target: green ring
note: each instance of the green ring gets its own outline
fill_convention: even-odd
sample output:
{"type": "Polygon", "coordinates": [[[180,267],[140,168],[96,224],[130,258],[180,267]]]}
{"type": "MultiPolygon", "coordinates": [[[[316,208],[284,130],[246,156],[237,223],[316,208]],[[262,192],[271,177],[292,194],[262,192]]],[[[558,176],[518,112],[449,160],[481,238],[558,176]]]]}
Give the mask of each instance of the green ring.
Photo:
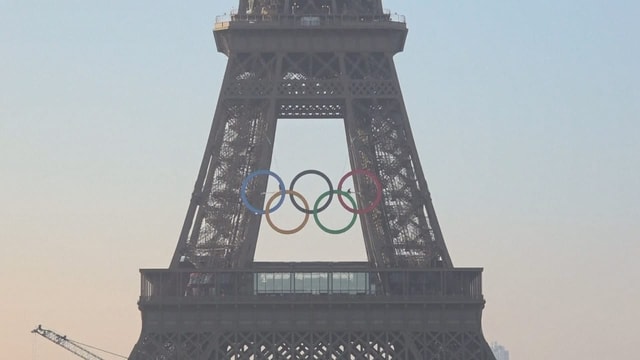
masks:
{"type": "Polygon", "coordinates": [[[355,201],[349,193],[342,190],[336,190],[327,191],[321,195],[316,201],[314,205],[314,209],[313,213],[314,219],[319,228],[325,232],[331,234],[339,234],[343,233],[347,231],[355,224],[358,214],[354,212],[352,218],[351,222],[345,227],[341,229],[336,230],[330,229],[324,226],[320,221],[318,215],[318,208],[322,200],[326,197],[332,194],[338,194],[346,197],[351,203],[353,210],[357,206],[355,201]]]}

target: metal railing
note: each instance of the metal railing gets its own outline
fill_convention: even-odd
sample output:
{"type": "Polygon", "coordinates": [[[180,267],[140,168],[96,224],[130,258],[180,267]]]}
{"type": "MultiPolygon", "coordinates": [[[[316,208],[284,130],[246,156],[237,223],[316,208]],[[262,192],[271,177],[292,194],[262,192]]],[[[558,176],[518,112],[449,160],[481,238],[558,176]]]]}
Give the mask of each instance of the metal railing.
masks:
{"type": "Polygon", "coordinates": [[[369,14],[360,15],[346,14],[338,14],[334,15],[330,14],[243,14],[232,13],[216,16],[215,29],[224,29],[229,27],[232,23],[239,24],[253,24],[265,26],[282,26],[307,27],[338,26],[343,26],[347,25],[356,26],[384,23],[389,23],[406,24],[406,19],[404,15],[387,13],[377,15],[369,14]]]}

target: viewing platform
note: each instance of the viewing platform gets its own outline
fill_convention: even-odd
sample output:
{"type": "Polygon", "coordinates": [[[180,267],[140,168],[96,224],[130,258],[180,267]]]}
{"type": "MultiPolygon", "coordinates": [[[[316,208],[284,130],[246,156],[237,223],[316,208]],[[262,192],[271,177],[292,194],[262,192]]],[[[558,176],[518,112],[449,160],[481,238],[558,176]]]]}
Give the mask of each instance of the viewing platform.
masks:
{"type": "Polygon", "coordinates": [[[269,28],[315,28],[319,27],[330,28],[370,28],[374,26],[394,27],[400,29],[406,29],[406,19],[404,15],[386,13],[378,15],[372,14],[359,15],[351,14],[242,14],[232,13],[218,16],[217,15],[215,23],[214,30],[222,30],[234,27],[269,28]]]}
{"type": "Polygon", "coordinates": [[[298,51],[349,52],[369,50],[379,52],[399,52],[403,50],[407,32],[405,16],[384,11],[335,13],[329,12],[311,12],[271,11],[247,13],[233,11],[228,14],[217,16],[213,30],[218,51],[227,54],[254,51],[272,51],[276,49],[289,49],[298,51]],[[242,42],[235,41],[238,37],[243,38],[242,42]],[[314,35],[309,37],[309,32],[314,35]]]}
{"type": "Polygon", "coordinates": [[[199,303],[204,304],[242,304],[289,303],[293,304],[316,303],[338,304],[343,303],[367,303],[376,304],[401,303],[405,304],[484,303],[481,280],[482,268],[426,269],[369,269],[366,263],[268,263],[254,263],[253,269],[245,270],[149,269],[141,270],[142,277],[140,306],[199,303]]]}

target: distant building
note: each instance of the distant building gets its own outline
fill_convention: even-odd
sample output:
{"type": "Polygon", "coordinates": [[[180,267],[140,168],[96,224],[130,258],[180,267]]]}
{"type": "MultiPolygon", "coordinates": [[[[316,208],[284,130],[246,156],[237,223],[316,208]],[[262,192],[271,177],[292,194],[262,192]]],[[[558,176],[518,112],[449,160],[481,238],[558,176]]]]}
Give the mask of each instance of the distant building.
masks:
{"type": "Polygon", "coordinates": [[[491,349],[496,359],[497,360],[509,360],[509,353],[507,349],[501,345],[494,341],[491,345],[491,349]]]}

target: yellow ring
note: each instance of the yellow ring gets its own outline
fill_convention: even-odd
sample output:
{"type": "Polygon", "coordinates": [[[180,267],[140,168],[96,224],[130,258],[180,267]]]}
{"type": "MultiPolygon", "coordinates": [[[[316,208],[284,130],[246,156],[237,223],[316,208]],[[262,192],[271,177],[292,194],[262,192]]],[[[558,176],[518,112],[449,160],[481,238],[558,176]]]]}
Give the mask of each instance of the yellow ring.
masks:
{"type": "MultiPolygon", "coordinates": [[[[281,229],[274,225],[271,219],[270,215],[270,211],[271,205],[276,198],[282,196],[282,192],[277,192],[269,199],[266,205],[266,209],[264,210],[268,224],[270,225],[272,229],[281,234],[287,235],[294,234],[298,232],[303,228],[304,228],[309,219],[309,215],[308,211],[305,211],[305,216],[303,222],[297,227],[291,230],[287,230],[281,229]]],[[[309,205],[305,198],[299,193],[293,190],[286,190],[285,194],[291,195],[299,198],[302,202],[304,206],[305,210],[309,210],[309,205]]]]}

